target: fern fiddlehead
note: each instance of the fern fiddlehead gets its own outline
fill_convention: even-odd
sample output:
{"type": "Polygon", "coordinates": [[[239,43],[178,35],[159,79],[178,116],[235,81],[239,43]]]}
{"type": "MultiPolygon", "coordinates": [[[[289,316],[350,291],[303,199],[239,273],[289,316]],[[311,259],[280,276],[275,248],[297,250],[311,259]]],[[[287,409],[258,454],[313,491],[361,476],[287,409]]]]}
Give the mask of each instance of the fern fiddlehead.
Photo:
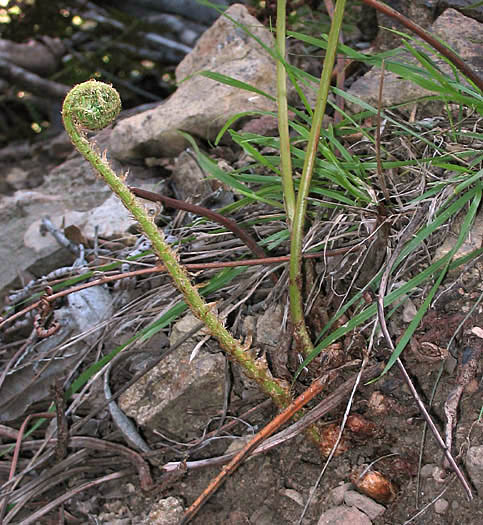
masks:
{"type": "Polygon", "coordinates": [[[91,80],[74,87],[66,96],[62,110],[64,125],[75,147],[102,177],[136,219],[151,242],[153,249],[167,269],[176,286],[183,295],[186,303],[197,318],[201,320],[231,358],[242,366],[246,375],[256,381],[264,392],[268,394],[279,407],[285,407],[290,401],[290,391],[278,381],[272,377],[266,366],[255,361],[248,351],[226,329],[223,324],[202,298],[195,286],[193,286],[185,269],[178,261],[174,252],[165,241],[162,233],[155,225],[152,217],[148,216],[143,206],[139,204],[121,177],[117,176],[108,163],[105,154],[101,156],[87,140],[85,132],[99,130],[111,123],[120,112],[121,104],[117,91],[109,85],[95,80],[91,80]]]}

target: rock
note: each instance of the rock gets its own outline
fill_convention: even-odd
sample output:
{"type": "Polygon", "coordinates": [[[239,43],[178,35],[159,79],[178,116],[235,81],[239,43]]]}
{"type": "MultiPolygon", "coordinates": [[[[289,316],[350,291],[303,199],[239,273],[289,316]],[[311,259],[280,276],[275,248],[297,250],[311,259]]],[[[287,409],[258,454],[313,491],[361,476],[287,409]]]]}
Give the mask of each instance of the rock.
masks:
{"type": "Polygon", "coordinates": [[[421,478],[431,478],[435,465],[433,464],[424,464],[426,465],[422,466],[420,473],[421,478]]]}
{"type": "MultiPolygon", "coordinates": [[[[462,257],[479,248],[483,245],[483,209],[480,209],[476,216],[470,231],[466,238],[453,257],[455,259],[462,257]]],[[[453,247],[458,237],[465,216],[459,215],[453,223],[450,231],[448,235],[446,235],[444,243],[436,250],[435,260],[439,259],[446,255],[453,247]]],[[[453,271],[459,274],[461,269],[457,268],[453,271]]]]}
{"type": "Polygon", "coordinates": [[[33,249],[24,245],[24,233],[30,225],[45,213],[46,209],[60,211],[64,209],[61,195],[49,194],[40,191],[20,190],[11,196],[7,196],[0,199],[0,222],[2,226],[2,235],[0,241],[0,259],[2,263],[2,271],[0,275],[0,290],[7,288],[17,279],[19,272],[30,270],[37,275],[35,267],[37,263],[44,261],[45,265],[43,273],[47,273],[61,265],[65,258],[65,254],[61,257],[51,252],[36,253],[33,249]]]}
{"type": "Polygon", "coordinates": [[[44,150],[48,153],[51,158],[59,160],[64,160],[71,154],[74,149],[74,147],[67,133],[63,131],[63,132],[57,134],[53,139],[48,142],[48,145],[45,145],[44,150]]]}
{"type": "Polygon", "coordinates": [[[302,507],[304,506],[304,499],[302,495],[297,491],[293,489],[282,489],[281,493],[292,500],[297,504],[302,507]]]}
{"type": "MultiPolygon", "coordinates": [[[[481,37],[483,27],[481,23],[460,13],[454,9],[446,9],[433,25],[433,32],[448,45],[481,76],[483,69],[483,65],[481,59],[483,48],[483,40],[481,37]]],[[[480,11],[483,9],[480,5],[480,11]]]]}
{"type": "MultiPolygon", "coordinates": [[[[478,22],[465,16],[453,9],[447,9],[436,21],[432,27],[432,32],[456,51],[460,56],[473,70],[481,75],[483,68],[483,64],[480,58],[483,53],[483,43],[481,39],[482,25],[478,22]]],[[[430,95],[430,92],[412,82],[403,80],[395,73],[389,72],[386,67],[382,100],[383,107],[406,103],[417,98],[430,95]]],[[[349,91],[353,95],[357,97],[377,108],[380,77],[380,68],[374,68],[353,83],[349,91]]],[[[452,70],[443,60],[433,57],[439,68],[453,78],[452,70]]],[[[401,51],[401,55],[397,55],[397,61],[405,63],[414,63],[415,59],[406,52],[401,51]]],[[[352,111],[361,111],[357,104],[347,103],[352,111]]],[[[403,111],[410,111],[413,104],[399,108],[403,111]]],[[[421,100],[418,104],[425,104],[421,100]]]]}
{"type": "Polygon", "coordinates": [[[282,305],[276,303],[272,305],[258,318],[256,326],[256,342],[260,345],[266,345],[276,347],[279,345],[282,335],[281,328],[283,321],[283,309],[282,305]]]}
{"type": "MultiPolygon", "coordinates": [[[[137,223],[115,195],[111,195],[102,205],[85,212],[71,211],[57,215],[49,216],[54,226],[58,228],[74,225],[80,229],[85,237],[93,240],[95,233],[95,227],[98,226],[98,236],[105,239],[120,237],[132,226],[137,223]]],[[[39,218],[29,226],[24,236],[24,243],[26,247],[31,248],[36,252],[61,250],[62,249],[51,235],[40,236],[40,229],[41,221],[39,218]]]]}
{"type": "Polygon", "coordinates": [[[384,506],[377,503],[370,498],[353,490],[345,491],[344,498],[344,502],[349,506],[355,507],[365,513],[370,519],[374,519],[383,514],[385,510],[384,506]]]}
{"type": "Polygon", "coordinates": [[[448,509],[449,505],[448,501],[443,498],[441,498],[436,501],[434,505],[434,509],[437,514],[445,514],[448,509]]]}
{"type": "Polygon", "coordinates": [[[172,496],[167,498],[159,500],[152,505],[148,518],[144,523],[147,525],[178,525],[181,521],[184,512],[183,507],[178,499],[172,496]]]}
{"type": "Polygon", "coordinates": [[[283,307],[279,304],[274,303],[256,320],[255,343],[259,348],[269,356],[269,360],[271,364],[271,369],[275,376],[280,378],[289,379],[289,375],[287,369],[287,362],[288,356],[287,352],[280,351],[281,345],[283,345],[283,307]]]}
{"type": "MultiPolygon", "coordinates": [[[[19,272],[28,270],[38,277],[74,261],[72,255],[60,249],[57,243],[49,241],[49,248],[37,250],[24,244],[24,233],[44,215],[59,216],[70,210],[87,211],[93,207],[98,206],[110,195],[110,190],[95,174],[88,164],[79,154],[78,155],[60,165],[50,172],[43,185],[34,191],[26,190],[17,191],[13,195],[0,198],[0,222],[2,226],[2,235],[0,239],[0,259],[3,263],[3,270],[0,276],[0,290],[7,288],[16,280],[19,272]]],[[[37,226],[35,236],[40,237],[37,226]]]]}
{"type": "Polygon", "coordinates": [[[477,446],[473,446],[469,448],[467,453],[465,462],[467,471],[472,483],[477,490],[480,497],[483,497],[483,445],[479,445],[477,446]]]}
{"type": "MultiPolygon", "coordinates": [[[[434,11],[433,6],[429,5],[432,0],[422,2],[418,1],[396,0],[389,0],[386,4],[411,20],[417,21],[418,25],[425,29],[429,28],[434,20],[434,11]]],[[[408,32],[407,28],[395,19],[376,10],[377,15],[376,26],[380,27],[373,45],[380,51],[391,49],[400,45],[401,41],[401,37],[392,31],[408,32]]]]}
{"type": "Polygon", "coordinates": [[[6,180],[9,185],[15,189],[18,190],[28,187],[28,172],[18,167],[13,166],[7,173],[6,176],[6,180]]]}
{"type": "Polygon", "coordinates": [[[248,436],[243,436],[233,440],[228,447],[224,452],[224,455],[234,454],[241,450],[253,437],[252,435],[246,435],[248,436]]]}
{"type": "MultiPolygon", "coordinates": [[[[184,439],[198,433],[208,422],[218,408],[222,407],[224,391],[224,358],[221,353],[215,354],[201,351],[191,363],[190,357],[196,341],[192,338],[163,360],[122,395],[119,400],[120,408],[140,425],[177,435],[184,439]],[[211,414],[206,407],[213,407],[211,414]]],[[[174,325],[170,339],[171,345],[198,323],[192,314],[188,314],[174,325]]]]}
{"type": "Polygon", "coordinates": [[[406,302],[404,304],[402,315],[402,319],[404,323],[410,323],[416,316],[418,311],[415,304],[414,303],[411,298],[407,298],[406,302]]]}
{"type": "Polygon", "coordinates": [[[467,16],[483,22],[483,5],[473,0],[438,0],[437,5],[438,9],[442,9],[451,8],[455,9],[461,12],[467,16]]]}
{"type": "Polygon", "coordinates": [[[330,497],[332,501],[335,505],[341,505],[344,501],[344,497],[345,493],[349,490],[352,485],[351,483],[343,483],[343,484],[336,487],[330,491],[330,497]]]}
{"type": "Polygon", "coordinates": [[[340,506],[334,507],[323,513],[320,517],[317,525],[371,525],[372,522],[369,519],[365,514],[353,507],[340,506]]]}
{"type": "Polygon", "coordinates": [[[55,319],[60,325],[60,329],[48,338],[41,340],[34,347],[35,357],[25,356],[23,362],[17,369],[13,368],[5,378],[2,387],[2,394],[0,402],[0,421],[9,421],[22,416],[32,403],[41,401],[52,395],[50,389],[55,377],[64,377],[79,360],[79,355],[85,350],[86,346],[94,345],[98,337],[98,331],[93,331],[72,344],[62,345],[77,335],[91,330],[95,325],[112,316],[112,302],[110,294],[106,287],[97,286],[70,294],[67,298],[68,305],[54,311],[55,319]],[[52,358],[52,353],[55,348],[55,359],[52,358]]]}
{"type": "MultiPolygon", "coordinates": [[[[196,75],[181,83],[176,92],[167,100],[155,108],[119,122],[111,136],[111,150],[117,158],[123,160],[153,156],[177,156],[188,144],[177,132],[181,130],[207,140],[214,140],[218,132],[229,118],[241,112],[260,110],[275,110],[275,104],[266,97],[196,75]]],[[[253,86],[274,96],[276,87],[276,66],[274,61],[263,48],[243,31],[222,15],[201,37],[192,53],[186,56],[176,69],[177,82],[199,71],[205,70],[229,76],[253,86]]],[[[236,4],[227,9],[226,14],[247,27],[267,46],[273,46],[273,37],[242,5],[236,4]]]]}
{"type": "Polygon", "coordinates": [[[257,525],[272,525],[276,523],[281,523],[280,518],[275,511],[266,505],[263,505],[254,511],[250,518],[250,524],[257,525]]]}
{"type": "MultiPolygon", "coordinates": [[[[0,291],[7,289],[17,280],[19,273],[29,270],[37,278],[59,267],[71,264],[75,257],[57,244],[49,234],[42,238],[39,232],[40,219],[45,215],[49,215],[57,227],[66,216],[69,222],[78,226],[82,223],[91,231],[96,222],[107,237],[123,233],[133,224],[123,207],[113,196],[109,188],[80,155],[76,154],[52,170],[45,179],[44,183],[35,190],[20,190],[9,196],[0,197],[0,222],[2,226],[2,235],[0,239],[0,259],[3,264],[3,270],[0,276],[0,291]],[[100,206],[111,196],[105,207],[100,206]],[[94,216],[92,208],[97,208],[94,216]]],[[[132,166],[129,171],[129,183],[136,185],[137,180],[142,179],[144,187],[153,183],[154,169],[132,166]]],[[[111,131],[107,129],[98,133],[94,138],[98,151],[104,151],[111,131]]],[[[111,161],[112,168],[121,175],[124,170],[119,162],[111,161]]]]}
{"type": "Polygon", "coordinates": [[[351,474],[351,480],[358,491],[375,500],[380,503],[387,504],[393,502],[397,494],[397,489],[390,479],[379,472],[374,470],[367,471],[367,466],[363,465],[354,469],[351,474]]]}
{"type": "Polygon", "coordinates": [[[212,181],[208,180],[205,173],[200,167],[192,155],[186,152],[182,152],[176,159],[175,163],[175,167],[172,173],[170,180],[173,185],[177,198],[181,200],[190,200],[197,203],[212,193],[213,193],[212,181]]]}
{"type": "Polygon", "coordinates": [[[230,512],[226,522],[232,525],[245,525],[249,524],[249,515],[244,512],[237,510],[233,510],[235,511],[230,512]]]}

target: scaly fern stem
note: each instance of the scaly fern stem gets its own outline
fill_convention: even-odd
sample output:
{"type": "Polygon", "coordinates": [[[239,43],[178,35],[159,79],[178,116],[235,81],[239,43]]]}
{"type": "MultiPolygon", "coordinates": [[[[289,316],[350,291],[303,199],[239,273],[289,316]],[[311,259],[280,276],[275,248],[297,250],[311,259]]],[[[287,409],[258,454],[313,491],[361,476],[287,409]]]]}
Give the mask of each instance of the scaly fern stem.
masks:
{"type": "Polygon", "coordinates": [[[289,389],[280,382],[272,377],[266,365],[255,361],[248,350],[227,331],[220,320],[205,302],[191,282],[185,269],[178,261],[175,253],[165,241],[162,233],[158,229],[141,204],[139,204],[122,179],[116,175],[109,165],[104,155],[99,155],[93,148],[85,136],[86,130],[97,130],[109,124],[119,113],[121,106],[119,95],[110,85],[91,80],[73,88],[65,98],[62,111],[64,125],[75,147],[104,179],[111,189],[121,200],[124,205],[133,215],[152,244],[153,249],[166,267],[176,286],[183,295],[186,303],[197,318],[204,323],[213,337],[217,339],[221,347],[241,366],[248,377],[256,381],[264,392],[271,397],[278,407],[284,408],[292,401],[289,389]]]}

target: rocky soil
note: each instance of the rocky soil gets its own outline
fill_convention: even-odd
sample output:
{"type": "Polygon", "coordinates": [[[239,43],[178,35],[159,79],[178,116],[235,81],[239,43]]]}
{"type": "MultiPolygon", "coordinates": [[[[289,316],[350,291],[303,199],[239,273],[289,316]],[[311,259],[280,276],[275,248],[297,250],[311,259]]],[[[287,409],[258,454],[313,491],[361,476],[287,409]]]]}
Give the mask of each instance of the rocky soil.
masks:
{"type": "MultiPolygon", "coordinates": [[[[217,344],[202,331],[188,337],[197,321],[180,310],[176,323],[162,317],[180,298],[165,276],[153,274],[78,291],[58,300],[54,313],[62,328],[49,338],[38,338],[33,330],[33,315],[25,315],[3,331],[0,349],[0,419],[1,481],[6,484],[12,456],[10,448],[26,415],[47,410],[53,398],[61,402],[52,385],[63,391],[88,367],[123,344],[126,350],[118,354],[109,368],[73,396],[66,417],[70,431],[67,452],[44,452],[33,471],[27,471],[29,461],[54,423],[35,429],[22,449],[17,470],[27,472],[10,502],[18,506],[4,509],[5,523],[97,523],[117,525],[147,523],[174,525],[222,467],[217,462],[202,462],[231,452],[271,420],[277,411],[235,367],[229,365],[217,344]],[[121,444],[140,454],[150,470],[152,485],[131,455],[101,444],[121,444]],[[158,320],[162,328],[152,337],[131,342],[132,336],[158,320]],[[149,371],[107,407],[105,401],[147,367],[149,371]],[[63,506],[36,518],[34,513],[64,494],[63,506]],[[182,345],[156,365],[157,357],[188,334],[182,345]],[[87,483],[108,475],[114,476],[96,484],[87,483]]],[[[349,420],[343,417],[350,397],[343,384],[357,377],[373,326],[360,327],[328,348],[324,359],[314,360],[293,388],[297,395],[328,368],[342,367],[326,395],[342,393],[319,422],[328,449],[318,452],[302,433],[246,461],[200,511],[193,524],[406,524],[483,524],[483,448],[481,386],[481,356],[483,352],[482,258],[455,273],[450,273],[403,355],[403,362],[442,434],[448,431],[445,408],[458,392],[462,395],[453,430],[452,451],[470,482],[474,498],[469,502],[459,481],[445,467],[442,453],[422,419],[413,398],[396,367],[376,382],[361,381],[352,399],[349,420]],[[337,439],[343,420],[346,426],[334,457],[325,470],[325,461],[337,439]],[[364,483],[366,466],[373,477],[364,483]]],[[[227,172],[248,161],[229,139],[214,148],[212,143],[227,119],[243,111],[274,111],[274,102],[258,94],[233,88],[195,73],[206,70],[234,77],[274,96],[276,67],[262,47],[224,17],[215,21],[176,68],[177,91],[167,100],[123,112],[116,124],[94,136],[99,151],[106,151],[114,169],[126,173],[130,185],[168,194],[217,210],[242,198],[220,181],[207,178],[189,143],[176,132],[181,129],[196,137],[200,146],[227,172]]],[[[149,248],[137,231],[133,220],[61,134],[34,146],[22,160],[2,160],[0,219],[2,225],[0,290],[6,304],[21,309],[23,300],[66,277],[116,261],[123,261],[122,272],[152,265],[154,258],[147,256],[135,263],[125,261],[149,248]]],[[[225,312],[227,326],[265,360],[275,376],[290,381],[299,364],[287,321],[286,275],[281,273],[275,286],[268,276],[269,268],[250,267],[209,297],[221,311],[236,303],[238,308],[225,312]]],[[[184,243],[179,255],[185,263],[227,260],[251,255],[239,239],[184,212],[147,204],[168,236],[184,243]]],[[[414,2],[410,16],[416,14],[482,75],[481,7],[469,13],[465,2],[414,2]]],[[[309,324],[318,334],[337,308],[345,277],[331,288],[316,277],[334,269],[321,262],[305,268],[308,289],[319,286],[309,324]]],[[[400,104],[425,94],[386,72],[384,105],[400,104]]],[[[235,4],[229,10],[230,17],[245,25],[267,46],[274,45],[271,33],[243,6],[235,4]]],[[[390,318],[389,329],[395,341],[402,335],[420,305],[421,297],[411,299],[390,318]]],[[[373,105],[381,71],[370,70],[351,83],[350,92],[373,105]]],[[[236,127],[270,136],[278,132],[272,117],[241,120],[236,127]]],[[[446,253],[460,226],[457,221],[443,227],[431,254],[446,253]]],[[[234,211],[232,217],[237,223],[272,212],[262,203],[234,211]]],[[[483,215],[480,211],[471,236],[459,256],[483,245],[483,215]]],[[[377,333],[368,367],[387,362],[389,350],[377,333]]],[[[422,104],[417,107],[418,119],[433,117],[442,109],[422,104]]],[[[279,224],[273,223],[250,232],[262,239],[274,233],[279,224]]],[[[212,269],[192,276],[200,285],[216,273],[212,269]]],[[[401,108],[402,119],[415,113],[413,105],[401,108]]],[[[396,44],[378,36],[380,48],[396,44]]],[[[109,275],[110,269],[91,275],[91,279],[109,275]]],[[[471,131],[482,133],[480,118],[471,131]]],[[[307,68],[318,67],[307,58],[307,68]]]]}

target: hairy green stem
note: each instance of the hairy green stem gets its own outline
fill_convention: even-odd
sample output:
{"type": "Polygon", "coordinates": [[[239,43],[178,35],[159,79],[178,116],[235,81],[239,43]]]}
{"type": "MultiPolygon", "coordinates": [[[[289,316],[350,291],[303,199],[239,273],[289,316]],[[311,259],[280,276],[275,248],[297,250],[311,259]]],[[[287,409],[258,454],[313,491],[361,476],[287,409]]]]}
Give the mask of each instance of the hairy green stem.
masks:
{"type": "Polygon", "coordinates": [[[285,64],[284,64],[286,44],[286,0],[277,0],[276,40],[277,50],[279,57],[276,64],[277,78],[277,94],[278,122],[280,145],[280,155],[282,183],[285,207],[289,227],[291,227],[294,218],[295,208],[295,195],[294,186],[292,178],[292,170],[290,144],[288,117],[287,90],[285,64]]]}
{"type": "Polygon", "coordinates": [[[93,80],[74,86],[65,98],[62,110],[64,125],[74,145],[78,150],[103,178],[138,222],[151,243],[154,251],[162,261],[193,314],[205,324],[211,334],[234,361],[241,365],[246,375],[257,382],[263,391],[270,396],[277,405],[282,408],[288,405],[291,399],[289,389],[272,377],[266,365],[255,360],[247,349],[227,331],[220,320],[191,283],[187,272],[179,262],[175,253],[165,241],[163,235],[121,178],[116,175],[109,165],[105,156],[95,151],[85,136],[85,131],[102,129],[115,119],[121,108],[120,98],[116,90],[109,85],[93,80]]]}
{"type": "Polygon", "coordinates": [[[331,77],[333,69],[346,0],[337,0],[328,39],[328,45],[322,71],[314,114],[304,161],[303,171],[297,195],[295,214],[291,234],[291,243],[289,271],[289,291],[291,314],[294,330],[294,335],[298,348],[304,355],[308,355],[314,348],[305,322],[302,293],[302,274],[301,270],[302,256],[302,245],[304,234],[304,227],[310,184],[316,159],[318,143],[323,116],[325,112],[331,77]]]}

